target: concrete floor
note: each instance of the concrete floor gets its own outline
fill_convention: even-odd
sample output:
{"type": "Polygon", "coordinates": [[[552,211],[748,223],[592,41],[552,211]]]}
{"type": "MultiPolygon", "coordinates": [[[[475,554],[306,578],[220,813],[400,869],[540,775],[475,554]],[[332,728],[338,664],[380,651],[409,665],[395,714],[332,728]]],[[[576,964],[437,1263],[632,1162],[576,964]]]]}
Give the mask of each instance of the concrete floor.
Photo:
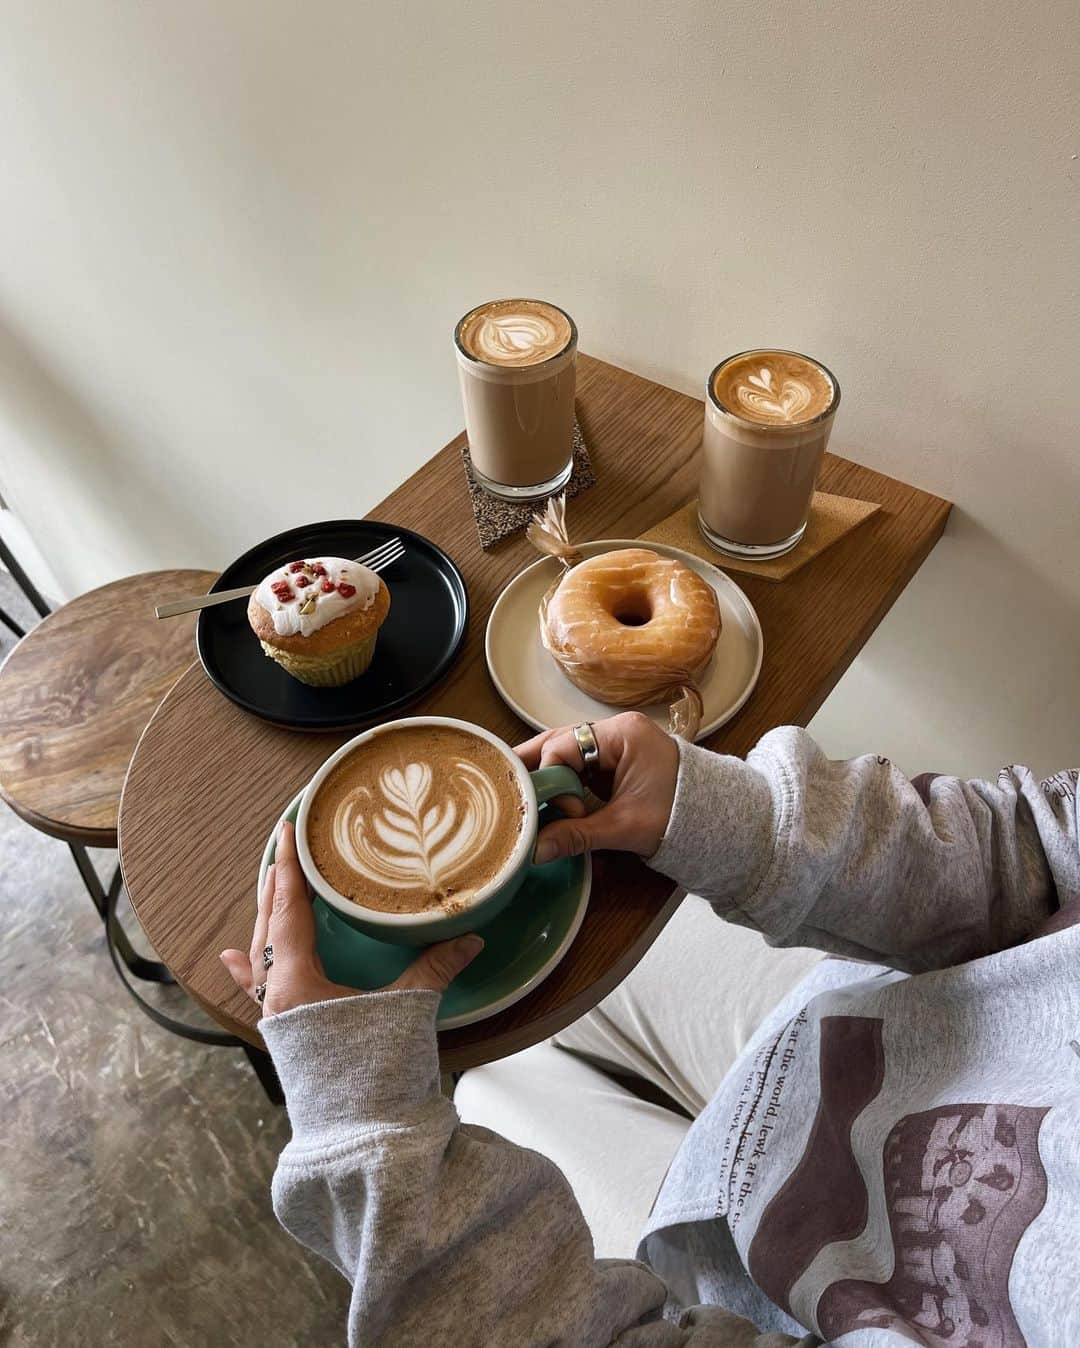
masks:
{"type": "MultiPolygon", "coordinates": [[[[280,1348],[343,1343],[349,1287],[334,1271],[303,1250],[275,1223],[268,1187],[277,1155],[289,1136],[285,1111],[270,1106],[240,1050],[207,1048],[175,1038],[146,1019],[119,985],[107,957],[100,923],[64,844],[37,833],[0,804],[0,1344],[3,1348],[123,1345],[127,1348],[280,1348]]],[[[0,572],[0,604],[28,624],[33,616],[0,572]]],[[[153,994],[172,1014],[196,1016],[179,989],[159,988],[153,994]]],[[[115,854],[93,853],[103,876],[112,871],[115,854]]],[[[0,626],[0,656],[11,648],[11,636],[0,626]]]]}

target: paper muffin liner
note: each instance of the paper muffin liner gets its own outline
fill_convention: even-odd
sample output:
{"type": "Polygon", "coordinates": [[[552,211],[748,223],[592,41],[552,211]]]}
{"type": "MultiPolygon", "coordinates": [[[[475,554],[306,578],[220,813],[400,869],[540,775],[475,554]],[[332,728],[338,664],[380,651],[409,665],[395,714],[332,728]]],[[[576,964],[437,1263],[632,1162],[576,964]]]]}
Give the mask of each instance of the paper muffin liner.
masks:
{"type": "Polygon", "coordinates": [[[334,687],[343,685],[362,675],[371,664],[377,642],[378,630],[361,640],[330,655],[318,656],[286,652],[261,641],[264,652],[284,668],[293,677],[309,686],[334,687]]]}

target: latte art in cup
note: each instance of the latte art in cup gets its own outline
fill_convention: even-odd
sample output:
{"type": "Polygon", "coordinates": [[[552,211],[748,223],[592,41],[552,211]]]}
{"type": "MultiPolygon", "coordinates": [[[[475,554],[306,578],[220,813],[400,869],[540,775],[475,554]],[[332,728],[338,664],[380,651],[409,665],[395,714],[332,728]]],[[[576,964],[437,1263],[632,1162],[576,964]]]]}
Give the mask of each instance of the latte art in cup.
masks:
{"type": "Polygon", "coordinates": [[[814,419],[829,409],[834,397],[834,385],[819,365],[797,354],[777,351],[749,352],[722,365],[713,376],[713,392],[721,407],[731,413],[756,423],[794,426],[814,419]]]}
{"type": "Polygon", "coordinates": [[[468,356],[497,366],[526,367],[543,362],[562,352],[571,341],[572,327],[567,315],[554,306],[540,301],[521,299],[490,302],[473,311],[459,324],[458,341],[468,356]]]}
{"type": "Polygon", "coordinates": [[[504,755],[489,741],[449,726],[391,729],[375,735],[336,765],[316,792],[307,825],[310,850],[316,868],[336,891],[362,906],[399,914],[436,908],[453,913],[467,907],[472,897],[498,877],[514,854],[526,811],[521,789],[504,755]]]}
{"type": "Polygon", "coordinates": [[[460,776],[460,789],[455,798],[433,800],[434,773],[429,762],[417,761],[383,768],[372,786],[353,789],[338,805],[333,818],[333,838],[338,854],[355,871],[373,883],[429,893],[445,892],[468,859],[487,845],[499,819],[499,803],[494,783],[468,761],[458,760],[453,767],[460,776]]]}

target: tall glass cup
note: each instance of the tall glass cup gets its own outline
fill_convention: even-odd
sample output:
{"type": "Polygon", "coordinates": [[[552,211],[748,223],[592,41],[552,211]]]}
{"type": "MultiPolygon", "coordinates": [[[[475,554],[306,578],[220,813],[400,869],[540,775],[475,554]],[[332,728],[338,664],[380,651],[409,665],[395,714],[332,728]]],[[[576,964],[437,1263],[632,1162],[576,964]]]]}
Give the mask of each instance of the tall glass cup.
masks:
{"type": "Polygon", "coordinates": [[[813,491],[840,399],[840,387],[835,377],[822,363],[798,353],[776,349],[754,349],[728,358],[715,367],[707,382],[699,496],[699,528],[715,549],[735,556],[763,559],[779,556],[796,547],[805,532],[813,491]]]}
{"type": "Polygon", "coordinates": [[[454,339],[472,467],[476,482],[492,496],[511,501],[531,500],[556,492],[568,483],[572,472],[577,329],[569,315],[549,302],[525,299],[490,301],[468,312],[456,325],[454,339]]]}

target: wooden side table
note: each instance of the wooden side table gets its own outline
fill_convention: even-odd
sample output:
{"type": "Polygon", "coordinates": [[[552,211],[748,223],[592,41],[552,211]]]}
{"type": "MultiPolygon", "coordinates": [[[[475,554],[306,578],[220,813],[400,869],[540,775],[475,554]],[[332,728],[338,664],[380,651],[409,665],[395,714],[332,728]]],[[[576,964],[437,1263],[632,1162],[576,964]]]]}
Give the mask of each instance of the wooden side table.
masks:
{"type": "MultiPolygon", "coordinates": [[[[131,762],[120,814],[120,851],[129,896],[150,941],[181,983],[224,1027],[258,1046],[257,1009],[233,984],[217,958],[220,949],[249,946],[260,854],[283,807],[346,736],[297,734],[259,721],[222,697],[196,664],[180,679],[152,719],[131,762]]],[[[766,656],[757,689],[739,715],[706,742],[714,750],[744,754],[764,732],[779,724],[806,724],[916,571],[943,530],[950,503],[830,454],[821,475],[824,490],[880,503],[877,515],[781,584],[739,575],[762,621],[766,656]]],[[[574,534],[584,539],[637,537],[691,498],[696,490],[703,403],[584,355],[579,358],[578,416],[597,471],[598,484],[571,503],[574,534]]],[[[640,960],[681,897],[669,881],[627,854],[596,853],[592,896],[582,927],[561,965],[525,999],[490,1019],[439,1035],[444,1070],[463,1068],[509,1054],[549,1036],[596,1004],[640,960]]],[[[521,535],[482,553],[467,498],[458,437],[373,511],[372,517],[423,532],[448,551],[464,573],[470,596],[470,626],[461,657],[440,684],[410,710],[414,713],[455,715],[486,726],[512,743],[532,734],[502,702],[488,677],[483,650],[486,617],[503,587],[537,556],[521,535]]]]}
{"type": "Polygon", "coordinates": [[[149,982],[173,982],[167,967],[137,954],[115,916],[122,883],[119,867],[107,886],[101,883],[85,848],[116,848],[121,791],[132,752],[152,713],[192,659],[194,617],[158,624],[153,612],[155,603],[206,590],[216,577],[214,571],[178,570],[138,574],[93,590],[45,617],[11,652],[0,670],[0,795],[20,817],[39,830],[66,842],[105,927],[108,947],[120,978],[151,1018],[175,1032],[208,1043],[240,1045],[234,1035],[176,1023],[139,995],[124,973],[149,982]]]}

